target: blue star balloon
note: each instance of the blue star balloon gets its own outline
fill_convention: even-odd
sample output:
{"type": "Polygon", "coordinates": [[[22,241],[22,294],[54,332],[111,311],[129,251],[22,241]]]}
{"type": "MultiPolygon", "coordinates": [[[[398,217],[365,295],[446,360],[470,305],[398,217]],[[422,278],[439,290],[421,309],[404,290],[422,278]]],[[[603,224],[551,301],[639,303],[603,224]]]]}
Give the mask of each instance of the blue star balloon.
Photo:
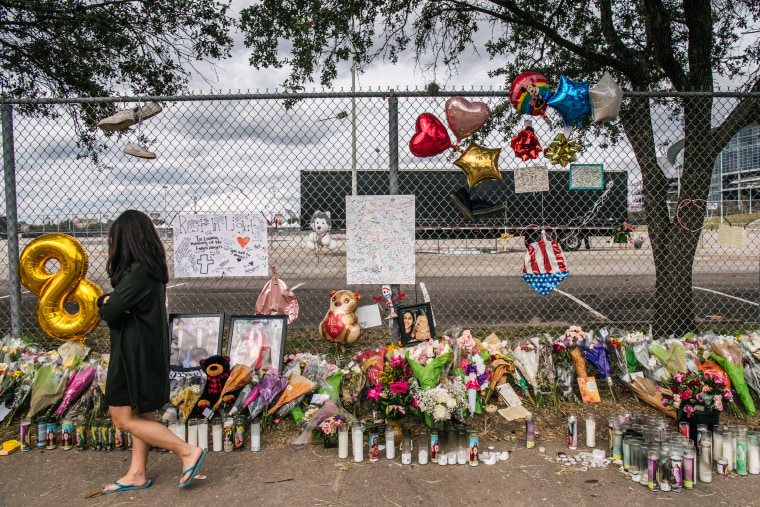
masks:
{"type": "Polygon", "coordinates": [[[559,113],[565,125],[569,127],[571,124],[575,123],[580,126],[580,119],[587,115],[591,115],[591,109],[589,97],[590,81],[578,82],[569,79],[562,75],[556,91],[547,102],[547,106],[551,107],[559,113]]]}

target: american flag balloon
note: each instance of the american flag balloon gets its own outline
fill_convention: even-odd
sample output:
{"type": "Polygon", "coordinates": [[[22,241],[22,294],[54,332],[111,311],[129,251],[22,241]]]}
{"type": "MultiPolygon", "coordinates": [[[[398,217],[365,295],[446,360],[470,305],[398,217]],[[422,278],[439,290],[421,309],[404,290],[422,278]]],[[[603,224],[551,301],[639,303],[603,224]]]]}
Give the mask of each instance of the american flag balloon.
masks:
{"type": "Polygon", "coordinates": [[[542,230],[540,239],[530,244],[525,254],[524,265],[521,276],[528,285],[539,293],[545,295],[554,290],[569,274],[561,248],[557,241],[548,241],[545,232],[542,230]]]}

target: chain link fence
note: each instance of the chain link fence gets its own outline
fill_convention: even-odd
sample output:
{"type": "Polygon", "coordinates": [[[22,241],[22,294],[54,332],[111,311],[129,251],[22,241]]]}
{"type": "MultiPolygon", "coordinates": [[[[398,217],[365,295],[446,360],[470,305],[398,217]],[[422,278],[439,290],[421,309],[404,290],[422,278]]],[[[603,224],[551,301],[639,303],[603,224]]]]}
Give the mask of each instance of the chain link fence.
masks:
{"type": "MultiPolygon", "coordinates": [[[[110,102],[118,109],[136,107],[139,103],[119,98],[12,102],[16,205],[20,250],[34,237],[49,232],[63,232],[79,238],[90,257],[87,277],[107,292],[111,288],[105,272],[107,252],[106,236],[110,223],[125,209],[140,209],[151,216],[165,241],[170,270],[173,274],[172,222],[178,214],[262,213],[268,221],[269,264],[300,298],[300,315],[288,332],[315,330],[327,311],[330,290],[348,288],[361,294],[365,304],[380,296],[380,286],[346,286],[345,196],[353,194],[354,179],[358,195],[389,194],[391,169],[398,166],[398,193],[416,195],[416,286],[400,286],[404,305],[431,300],[438,330],[456,326],[484,328],[602,323],[647,324],[652,318],[655,271],[644,206],[641,171],[625,135],[616,127],[606,135],[596,126],[569,135],[583,146],[574,165],[549,165],[546,157],[525,161],[515,157],[509,141],[524,125],[513,113],[508,130],[488,127],[476,137],[479,146],[502,149],[497,162],[502,179],[485,181],[467,192],[467,176],[453,163],[461,154],[450,151],[428,158],[416,158],[408,149],[418,115],[429,111],[446,123],[445,102],[452,94],[484,102],[495,112],[509,109],[508,93],[469,90],[429,96],[419,92],[312,93],[301,96],[277,95],[159,97],[164,111],[126,130],[112,133],[93,131],[97,157],[91,157],[69,112],[74,108],[99,108],[110,102]],[[570,275],[555,291],[541,297],[519,277],[525,260],[520,235],[529,224],[551,227],[563,246],[570,275]],[[338,247],[317,255],[304,246],[312,213],[329,210],[338,247]],[[548,165],[549,192],[515,193],[515,168],[548,165]],[[463,190],[474,206],[477,199],[494,213],[471,221],[454,202],[463,190]],[[613,228],[625,222],[637,226],[629,243],[612,243],[613,228]],[[157,155],[155,160],[137,158],[121,151],[127,143],[138,143],[157,155]],[[591,177],[599,168],[592,167],[582,182],[579,175],[597,163],[603,166],[603,184],[591,177]],[[579,178],[572,188],[571,171],[579,178]]],[[[760,129],[748,126],[753,134],[731,142],[736,156],[730,171],[720,172],[722,155],[716,163],[711,190],[693,269],[693,291],[697,317],[754,323],[758,312],[758,233],[753,227],[760,201],[752,176],[760,176],[760,129]],[[746,244],[728,247],[718,231],[721,223],[745,223],[746,244]]],[[[171,278],[167,292],[170,313],[253,314],[256,300],[268,277],[171,278]]],[[[658,96],[650,100],[657,156],[669,184],[668,199],[674,222],[680,188],[680,157],[676,148],[683,132],[682,103],[687,98],[658,96]]],[[[11,330],[9,253],[4,240],[0,255],[0,332],[11,330]]],[[[550,109],[549,122],[535,116],[531,125],[545,150],[562,128],[550,109]]],[[[38,330],[35,313],[38,297],[22,287],[21,310],[24,333],[38,330]]],[[[712,114],[716,123],[734,108],[739,97],[715,96],[712,114]]],[[[672,251],[668,263],[685,262],[681,252],[672,251]]],[[[304,337],[300,347],[317,346],[304,337]]],[[[7,176],[2,205],[8,200],[7,176]]]]}

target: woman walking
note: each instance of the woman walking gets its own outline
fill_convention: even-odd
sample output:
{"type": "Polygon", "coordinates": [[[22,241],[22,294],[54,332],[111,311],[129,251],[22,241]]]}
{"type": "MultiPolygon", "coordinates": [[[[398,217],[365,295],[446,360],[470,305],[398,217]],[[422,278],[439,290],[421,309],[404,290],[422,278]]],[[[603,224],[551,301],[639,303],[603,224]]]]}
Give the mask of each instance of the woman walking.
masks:
{"type": "Polygon", "coordinates": [[[182,458],[182,472],[179,485],[181,489],[191,482],[206,455],[206,450],[188,444],[154,419],[153,412],[163,407],[169,400],[169,342],[165,303],[165,286],[168,281],[168,270],[164,247],[150,218],[138,211],[128,210],[118,217],[109,230],[107,272],[114,290],[98,300],[101,318],[107,323],[110,330],[111,350],[106,382],[105,400],[115,426],[133,435],[133,449],[130,467],[126,475],[102,489],[103,493],[148,488],[152,481],[146,477],[146,464],[151,446],[167,449],[182,458]]]}

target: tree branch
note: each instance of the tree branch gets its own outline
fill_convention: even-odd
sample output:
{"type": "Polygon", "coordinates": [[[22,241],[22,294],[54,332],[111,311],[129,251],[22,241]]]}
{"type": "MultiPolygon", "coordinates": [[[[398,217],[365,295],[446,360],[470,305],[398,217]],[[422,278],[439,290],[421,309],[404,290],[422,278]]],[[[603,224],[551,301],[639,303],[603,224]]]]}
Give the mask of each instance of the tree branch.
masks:
{"type": "Polygon", "coordinates": [[[653,43],[649,46],[653,51],[655,56],[660,63],[664,71],[676,90],[681,91],[686,91],[686,76],[682,67],[675,57],[673,49],[674,45],[670,19],[661,0],[644,0],[644,19],[647,26],[647,38],[653,43]]]}

